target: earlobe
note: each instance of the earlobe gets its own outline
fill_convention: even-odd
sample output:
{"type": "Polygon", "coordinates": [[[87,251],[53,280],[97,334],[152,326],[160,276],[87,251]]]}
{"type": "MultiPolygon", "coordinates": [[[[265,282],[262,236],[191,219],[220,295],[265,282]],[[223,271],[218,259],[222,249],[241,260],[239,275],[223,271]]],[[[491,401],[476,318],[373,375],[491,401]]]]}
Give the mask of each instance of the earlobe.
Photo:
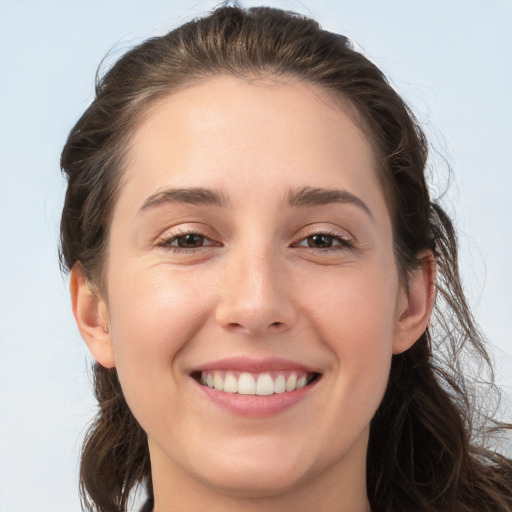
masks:
{"type": "Polygon", "coordinates": [[[431,251],[424,251],[418,255],[422,262],[421,266],[412,272],[409,277],[407,291],[404,291],[405,299],[399,306],[397,325],[393,345],[393,353],[398,354],[403,352],[410,348],[421,336],[429,324],[431,314],[435,299],[435,257],[431,251]]]}
{"type": "Polygon", "coordinates": [[[108,314],[105,301],[92,287],[86,278],[80,265],[76,264],[72,269],[70,273],[70,290],[73,314],[82,337],[86,343],[92,355],[98,363],[107,368],[111,368],[115,366],[115,361],[112,349],[111,337],[108,314]]]}

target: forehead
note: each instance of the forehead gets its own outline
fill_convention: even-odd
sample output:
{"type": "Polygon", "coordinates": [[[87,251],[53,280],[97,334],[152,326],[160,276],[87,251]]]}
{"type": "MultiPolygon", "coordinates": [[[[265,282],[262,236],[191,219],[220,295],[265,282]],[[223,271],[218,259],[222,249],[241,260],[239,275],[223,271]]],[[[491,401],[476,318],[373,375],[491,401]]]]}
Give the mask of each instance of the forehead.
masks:
{"type": "Polygon", "coordinates": [[[349,105],[334,99],[320,87],[295,80],[278,81],[267,79],[248,81],[232,77],[218,76],[187,87],[155,102],[146,113],[132,137],[126,160],[125,186],[134,204],[160,187],[173,186],[205,186],[237,191],[257,188],[271,193],[277,188],[309,186],[318,187],[331,187],[333,179],[345,178],[345,187],[362,190],[377,185],[375,156],[368,138],[355,120],[355,116],[349,105]]]}

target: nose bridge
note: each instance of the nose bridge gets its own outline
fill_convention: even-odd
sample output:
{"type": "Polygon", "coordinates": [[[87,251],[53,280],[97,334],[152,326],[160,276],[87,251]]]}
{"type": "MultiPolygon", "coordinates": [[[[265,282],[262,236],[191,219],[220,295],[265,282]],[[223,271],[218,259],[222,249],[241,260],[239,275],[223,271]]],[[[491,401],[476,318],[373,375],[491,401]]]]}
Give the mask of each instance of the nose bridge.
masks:
{"type": "Polygon", "coordinates": [[[287,329],[294,323],[295,315],[285,280],[284,263],[278,251],[271,244],[260,242],[240,246],[232,251],[227,266],[227,275],[222,286],[221,299],[218,309],[218,321],[226,328],[242,330],[249,333],[260,333],[268,330],[277,331],[287,329]]]}

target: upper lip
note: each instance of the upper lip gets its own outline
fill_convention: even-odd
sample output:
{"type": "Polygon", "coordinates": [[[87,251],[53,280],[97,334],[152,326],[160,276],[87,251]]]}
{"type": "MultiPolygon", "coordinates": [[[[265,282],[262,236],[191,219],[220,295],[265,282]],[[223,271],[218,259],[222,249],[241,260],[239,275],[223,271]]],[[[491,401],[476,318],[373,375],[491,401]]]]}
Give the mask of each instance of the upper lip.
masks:
{"type": "Polygon", "coordinates": [[[260,359],[240,357],[225,358],[203,364],[192,371],[204,371],[227,370],[255,373],[260,373],[268,371],[301,371],[309,373],[320,373],[318,370],[307,365],[283,358],[271,357],[260,359]]]}

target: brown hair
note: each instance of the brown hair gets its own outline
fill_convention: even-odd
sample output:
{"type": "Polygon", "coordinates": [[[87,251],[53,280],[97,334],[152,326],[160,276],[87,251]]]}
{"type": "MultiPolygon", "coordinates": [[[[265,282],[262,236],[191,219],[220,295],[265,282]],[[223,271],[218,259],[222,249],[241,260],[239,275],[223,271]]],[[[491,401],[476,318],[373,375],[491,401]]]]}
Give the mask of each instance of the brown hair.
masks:
{"type": "MultiPolygon", "coordinates": [[[[185,24],[162,37],[152,38],[125,54],[97,84],[96,98],[71,131],[60,161],[69,181],[61,223],[61,263],[68,270],[79,263],[88,279],[101,290],[104,284],[102,276],[110,218],[122,175],[124,150],[134,129],[152,102],[194,81],[222,73],[244,78],[256,76],[291,77],[316,85],[353,105],[381,162],[381,177],[394,224],[394,242],[397,264],[404,278],[419,262],[416,255],[425,248],[434,251],[437,267],[437,295],[432,324],[410,350],[393,357],[388,388],[372,423],[367,460],[367,491],[372,509],[381,512],[440,511],[504,512],[512,509],[512,462],[485,447],[484,434],[512,427],[496,423],[474,404],[475,391],[464,375],[463,362],[469,357],[491,367],[484,343],[465,301],[458,271],[456,238],[451,222],[440,206],[431,201],[424,176],[428,144],[412,113],[376,66],[354,49],[345,37],[322,30],[315,20],[269,8],[220,7],[208,16],[185,24]]],[[[136,484],[147,481],[150,498],[146,508],[151,509],[151,472],[146,436],[130,412],[123,396],[116,371],[95,365],[95,389],[100,408],[83,446],[80,477],[83,506],[102,512],[126,511],[129,495],[136,484]]],[[[494,393],[491,370],[488,384],[494,393]]]]}

